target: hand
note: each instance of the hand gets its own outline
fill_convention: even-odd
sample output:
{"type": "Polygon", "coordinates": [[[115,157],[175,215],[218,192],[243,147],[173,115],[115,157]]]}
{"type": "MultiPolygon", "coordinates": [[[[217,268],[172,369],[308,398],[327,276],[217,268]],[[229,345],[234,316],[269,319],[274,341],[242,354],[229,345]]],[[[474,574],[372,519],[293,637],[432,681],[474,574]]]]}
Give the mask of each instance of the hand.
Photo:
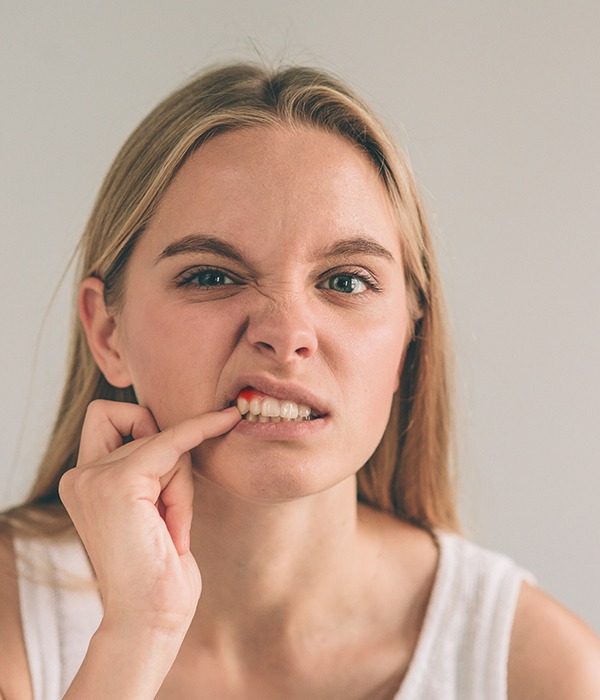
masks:
{"type": "Polygon", "coordinates": [[[200,572],[189,550],[189,534],[192,516],[193,486],[190,450],[206,440],[226,433],[240,421],[240,413],[235,409],[203,414],[160,432],[150,411],[138,405],[107,401],[94,401],[88,408],[83,428],[77,466],[64,474],[59,485],[60,496],[86,548],[97,577],[105,609],[103,626],[127,633],[161,630],[183,639],[195,611],[201,590],[200,572]],[[123,437],[130,435],[134,440],[123,445],[123,437]]]}

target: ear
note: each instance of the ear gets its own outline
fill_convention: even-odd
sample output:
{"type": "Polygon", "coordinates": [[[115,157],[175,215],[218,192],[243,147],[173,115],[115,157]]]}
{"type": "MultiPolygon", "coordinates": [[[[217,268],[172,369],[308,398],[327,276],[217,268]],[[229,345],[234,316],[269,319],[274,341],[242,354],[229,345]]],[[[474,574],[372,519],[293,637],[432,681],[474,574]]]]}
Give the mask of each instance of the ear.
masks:
{"type": "Polygon", "coordinates": [[[80,287],[78,302],[78,310],[92,355],[108,382],[112,385],[119,388],[129,387],[132,383],[130,375],[119,345],[119,337],[115,318],[108,313],[104,300],[104,283],[99,279],[92,277],[85,278],[80,287]]]}

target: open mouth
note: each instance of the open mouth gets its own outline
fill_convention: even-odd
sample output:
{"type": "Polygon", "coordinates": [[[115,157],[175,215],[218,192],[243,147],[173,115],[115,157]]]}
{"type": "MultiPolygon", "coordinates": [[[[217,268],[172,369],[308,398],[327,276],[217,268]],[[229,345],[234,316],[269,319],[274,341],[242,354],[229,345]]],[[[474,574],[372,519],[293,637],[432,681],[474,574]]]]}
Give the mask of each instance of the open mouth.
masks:
{"type": "Polygon", "coordinates": [[[242,419],[248,422],[260,422],[264,423],[271,422],[303,422],[313,420],[322,417],[311,407],[303,404],[299,404],[291,400],[282,400],[269,396],[251,388],[244,388],[238,395],[235,404],[242,415],[242,419]]]}

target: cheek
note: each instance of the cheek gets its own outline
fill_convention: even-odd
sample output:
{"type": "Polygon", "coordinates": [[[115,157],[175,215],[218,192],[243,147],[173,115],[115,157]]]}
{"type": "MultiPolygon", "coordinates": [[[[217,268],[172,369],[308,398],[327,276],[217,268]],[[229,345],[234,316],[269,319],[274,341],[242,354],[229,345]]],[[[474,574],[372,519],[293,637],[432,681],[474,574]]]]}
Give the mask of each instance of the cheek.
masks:
{"type": "Polygon", "coordinates": [[[362,465],[372,455],[380,441],[387,426],[394,394],[397,388],[408,326],[406,315],[396,312],[397,323],[390,323],[391,316],[377,324],[371,326],[368,333],[356,335],[350,362],[347,366],[349,375],[347,400],[348,418],[345,429],[346,445],[354,444],[362,465]]]}
{"type": "Polygon", "coordinates": [[[139,402],[151,410],[160,426],[167,426],[192,415],[215,409],[215,386],[227,354],[225,350],[228,346],[227,331],[222,321],[222,316],[216,317],[207,313],[200,314],[197,308],[189,305],[177,307],[149,303],[135,307],[135,314],[130,311],[123,321],[127,332],[124,345],[127,363],[133,380],[134,389],[139,402]]]}
{"type": "Polygon", "coordinates": [[[395,323],[390,322],[391,315],[371,327],[368,333],[362,334],[354,341],[353,356],[353,363],[359,371],[362,380],[359,385],[364,393],[364,399],[372,403],[383,401],[389,403],[393,394],[397,388],[400,370],[408,329],[407,316],[400,312],[395,312],[397,319],[395,323]]]}

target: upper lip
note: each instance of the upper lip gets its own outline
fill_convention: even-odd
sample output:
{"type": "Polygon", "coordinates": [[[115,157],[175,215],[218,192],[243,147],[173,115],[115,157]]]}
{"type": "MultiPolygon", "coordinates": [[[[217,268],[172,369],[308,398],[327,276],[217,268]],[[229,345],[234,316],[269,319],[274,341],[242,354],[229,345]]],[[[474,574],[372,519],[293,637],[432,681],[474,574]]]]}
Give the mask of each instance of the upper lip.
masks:
{"type": "Polygon", "coordinates": [[[329,410],[324,400],[309,390],[295,383],[282,382],[263,375],[244,375],[237,378],[228,397],[228,405],[234,404],[241,390],[247,388],[253,388],[262,393],[282,401],[289,400],[309,407],[315,415],[322,416],[328,414],[329,410]]]}

